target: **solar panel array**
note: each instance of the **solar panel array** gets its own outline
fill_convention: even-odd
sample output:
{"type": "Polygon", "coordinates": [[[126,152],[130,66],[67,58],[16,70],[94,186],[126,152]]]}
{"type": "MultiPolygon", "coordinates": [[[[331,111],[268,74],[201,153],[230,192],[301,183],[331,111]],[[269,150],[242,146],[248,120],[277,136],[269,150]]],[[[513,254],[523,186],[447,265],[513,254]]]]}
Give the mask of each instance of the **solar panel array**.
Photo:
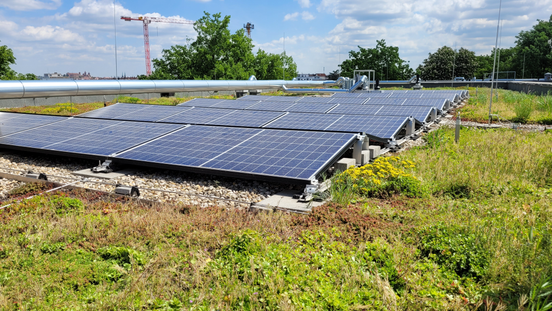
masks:
{"type": "Polygon", "coordinates": [[[238,100],[208,99],[198,98],[176,106],[143,105],[121,103],[86,113],[74,118],[4,113],[0,113],[0,146],[54,152],[96,158],[113,158],[131,163],[157,166],[220,174],[234,174],[305,182],[315,178],[352,145],[358,133],[365,133],[373,139],[384,143],[398,138],[403,135],[410,116],[421,122],[426,122],[436,110],[444,111],[450,108],[450,102],[468,95],[462,92],[415,91],[392,91],[386,92],[337,93],[331,97],[267,96],[245,96],[238,100]]]}

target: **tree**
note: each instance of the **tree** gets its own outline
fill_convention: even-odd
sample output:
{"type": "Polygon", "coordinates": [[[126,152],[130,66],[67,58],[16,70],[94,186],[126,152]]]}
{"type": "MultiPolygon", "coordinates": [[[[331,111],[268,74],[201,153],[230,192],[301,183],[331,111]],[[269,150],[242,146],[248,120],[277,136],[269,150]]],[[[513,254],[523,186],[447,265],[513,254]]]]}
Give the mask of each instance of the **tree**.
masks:
{"type": "Polygon", "coordinates": [[[37,80],[36,75],[30,73],[26,74],[22,74],[16,72],[10,68],[11,65],[16,64],[16,59],[11,49],[5,45],[0,46],[0,80],[37,80]]]}
{"type": "Polygon", "coordinates": [[[287,80],[297,75],[297,69],[292,57],[282,54],[269,54],[259,49],[256,57],[252,51],[253,47],[252,40],[245,35],[244,29],[240,29],[232,35],[228,28],[230,16],[221,17],[220,13],[211,15],[205,11],[205,15],[194,23],[194,28],[197,33],[197,39],[191,43],[189,39],[186,45],[176,45],[167,50],[163,50],[163,55],[161,59],[154,59],[153,64],[155,69],[150,77],[140,76],[141,79],[242,79],[247,79],[252,75],[256,75],[257,79],[282,79],[284,69],[287,80]]]}
{"type": "Polygon", "coordinates": [[[462,48],[457,52],[451,48],[446,46],[443,46],[434,53],[429,53],[429,55],[417,69],[417,72],[423,80],[450,80],[456,77],[464,77],[469,79],[474,76],[477,68],[477,60],[474,52],[462,48]]]}
{"type": "MultiPolygon", "coordinates": [[[[516,78],[521,78],[522,72],[522,68],[518,68],[518,62],[517,64],[518,55],[517,48],[511,47],[513,48],[504,48],[498,49],[499,53],[497,56],[497,61],[495,70],[500,72],[507,71],[516,71],[516,78]]],[[[481,55],[476,57],[477,66],[475,72],[475,76],[478,78],[484,79],[489,77],[493,70],[494,59],[495,49],[493,49],[490,55],[481,55]]],[[[507,76],[499,75],[500,78],[504,78],[507,76]]],[[[509,75],[508,77],[513,78],[513,75],[509,75]]]]}
{"type": "Polygon", "coordinates": [[[537,20],[537,24],[533,26],[533,29],[526,31],[522,31],[515,37],[517,38],[516,42],[517,56],[515,59],[515,65],[518,70],[523,68],[524,56],[525,58],[525,77],[542,77],[544,73],[552,71],[552,55],[551,51],[552,47],[552,43],[548,41],[552,39],[552,14],[548,21],[542,20],[537,20]]]}
{"type": "Polygon", "coordinates": [[[402,80],[409,79],[414,73],[406,61],[402,60],[399,56],[399,47],[387,46],[385,40],[376,40],[377,43],[375,48],[363,48],[358,45],[359,51],[349,51],[349,59],[343,61],[340,66],[342,75],[351,77],[353,74],[355,69],[368,69],[375,70],[375,78],[381,80],[402,80]]]}
{"type": "Polygon", "coordinates": [[[336,80],[340,77],[341,73],[340,73],[339,69],[338,69],[334,71],[329,74],[328,77],[329,80],[336,80]]]}

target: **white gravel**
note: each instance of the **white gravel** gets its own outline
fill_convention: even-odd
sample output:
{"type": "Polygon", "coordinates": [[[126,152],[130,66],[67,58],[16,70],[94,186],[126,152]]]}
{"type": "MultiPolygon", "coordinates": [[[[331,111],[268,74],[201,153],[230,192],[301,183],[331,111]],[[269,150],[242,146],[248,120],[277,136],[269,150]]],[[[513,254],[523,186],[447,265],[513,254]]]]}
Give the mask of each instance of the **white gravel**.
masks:
{"type": "MultiPolygon", "coordinates": [[[[75,182],[75,186],[109,192],[114,192],[116,184],[139,187],[141,198],[164,202],[177,202],[204,207],[213,206],[246,208],[250,205],[246,203],[258,202],[273,194],[294,186],[248,180],[243,180],[227,178],[219,178],[206,175],[192,174],[171,171],[146,169],[137,171],[134,173],[109,180],[96,178],[90,178],[85,181],[78,181],[84,177],[72,175],[73,171],[85,169],[95,166],[97,162],[61,157],[46,156],[11,152],[0,153],[0,172],[22,175],[29,171],[47,174],[48,180],[65,184],[75,182]],[[177,192],[178,193],[147,190],[151,189],[177,192]]],[[[18,186],[12,181],[0,178],[0,196],[18,186]]]]}

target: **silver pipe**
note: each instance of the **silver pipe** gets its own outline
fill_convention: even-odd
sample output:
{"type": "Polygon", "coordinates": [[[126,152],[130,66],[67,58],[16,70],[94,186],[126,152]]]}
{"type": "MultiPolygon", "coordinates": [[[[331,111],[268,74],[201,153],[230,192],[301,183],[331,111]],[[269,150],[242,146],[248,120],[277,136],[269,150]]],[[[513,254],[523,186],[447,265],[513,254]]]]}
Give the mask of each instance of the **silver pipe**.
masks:
{"type": "Polygon", "coordinates": [[[93,81],[87,80],[41,81],[15,80],[13,81],[0,81],[0,99],[11,99],[45,97],[66,96],[101,95],[135,94],[144,93],[160,93],[179,92],[202,91],[230,91],[250,89],[279,89],[283,86],[290,87],[309,87],[329,85],[335,84],[335,81],[300,81],[278,80],[99,80],[93,81]]]}
{"type": "MultiPolygon", "coordinates": [[[[358,82],[349,89],[303,89],[287,88],[284,84],[281,88],[285,91],[283,92],[298,93],[337,93],[342,92],[340,93],[346,92],[350,93],[357,89],[360,85],[365,84],[367,80],[367,76],[362,76],[362,78],[360,78],[358,82]]],[[[342,86],[343,87],[345,82],[345,78],[341,77],[338,80],[332,84],[338,84],[342,86]]]]}

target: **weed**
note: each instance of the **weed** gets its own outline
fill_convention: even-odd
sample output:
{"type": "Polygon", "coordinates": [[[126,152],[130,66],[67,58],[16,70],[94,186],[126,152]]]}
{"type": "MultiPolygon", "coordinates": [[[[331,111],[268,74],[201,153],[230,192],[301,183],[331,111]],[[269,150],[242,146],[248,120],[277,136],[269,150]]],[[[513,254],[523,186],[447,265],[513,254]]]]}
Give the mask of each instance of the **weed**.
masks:
{"type": "Polygon", "coordinates": [[[33,182],[29,183],[26,183],[18,187],[11,190],[10,189],[9,195],[13,196],[30,195],[38,193],[44,190],[46,190],[50,188],[49,184],[38,182],[33,182]]]}

